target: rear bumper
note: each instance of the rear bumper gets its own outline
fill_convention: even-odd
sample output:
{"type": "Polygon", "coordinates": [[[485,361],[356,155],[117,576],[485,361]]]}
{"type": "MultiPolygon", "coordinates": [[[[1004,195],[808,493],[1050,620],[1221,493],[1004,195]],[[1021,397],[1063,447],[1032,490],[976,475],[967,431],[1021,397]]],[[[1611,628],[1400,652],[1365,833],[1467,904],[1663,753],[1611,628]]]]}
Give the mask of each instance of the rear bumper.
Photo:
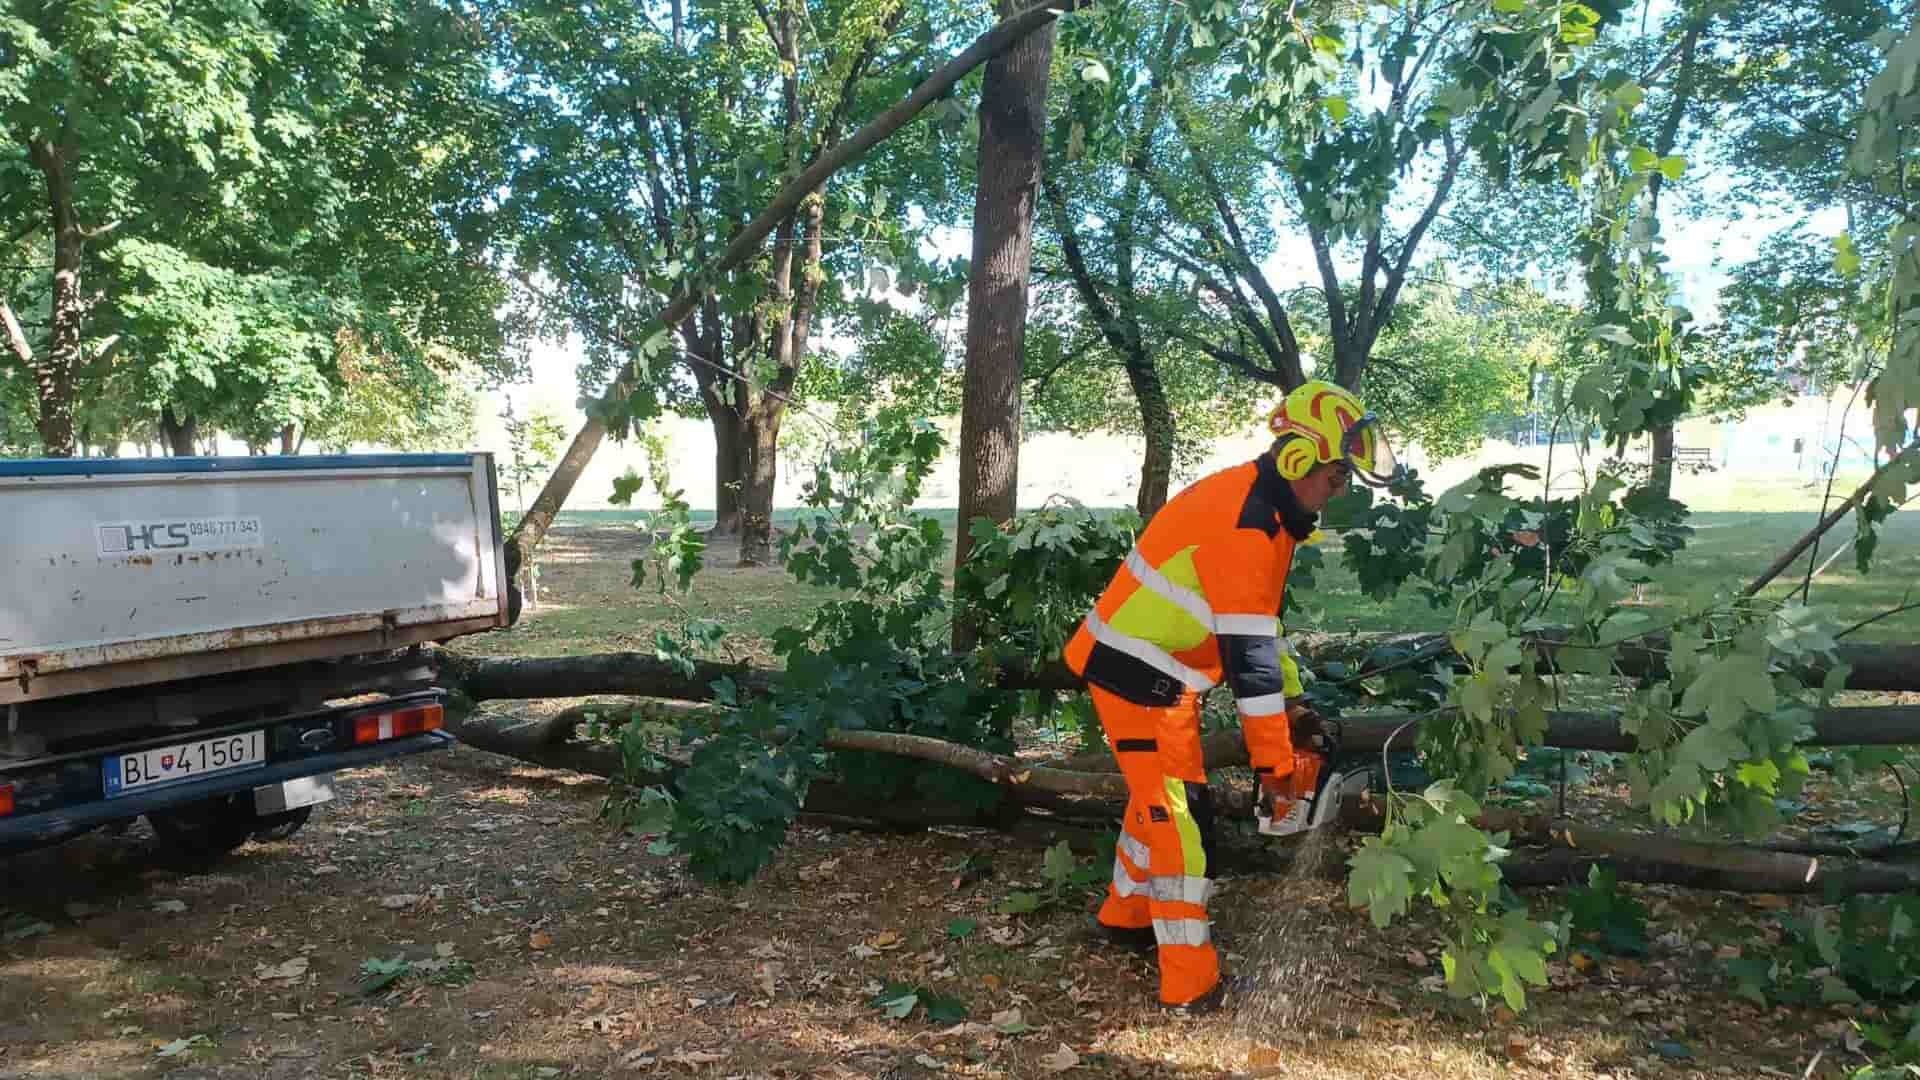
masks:
{"type": "Polygon", "coordinates": [[[49,844],[98,826],[167,808],[309,776],[365,766],[396,757],[445,748],[458,741],[443,732],[433,731],[343,750],[308,754],[290,759],[270,762],[263,767],[208,777],[204,780],[118,797],[73,803],[39,812],[27,812],[0,819],[0,852],[49,844]]]}

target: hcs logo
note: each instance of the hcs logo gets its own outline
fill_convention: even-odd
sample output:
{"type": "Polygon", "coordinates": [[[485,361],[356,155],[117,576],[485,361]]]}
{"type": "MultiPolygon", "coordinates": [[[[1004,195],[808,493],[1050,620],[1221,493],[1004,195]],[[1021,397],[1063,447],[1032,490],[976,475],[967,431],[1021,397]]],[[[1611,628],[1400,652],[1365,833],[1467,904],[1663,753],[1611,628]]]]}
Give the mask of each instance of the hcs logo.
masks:
{"type": "Polygon", "coordinates": [[[191,540],[188,523],[183,522],[103,525],[99,527],[99,546],[102,554],[136,554],[144,552],[181,549],[190,546],[191,540]]]}

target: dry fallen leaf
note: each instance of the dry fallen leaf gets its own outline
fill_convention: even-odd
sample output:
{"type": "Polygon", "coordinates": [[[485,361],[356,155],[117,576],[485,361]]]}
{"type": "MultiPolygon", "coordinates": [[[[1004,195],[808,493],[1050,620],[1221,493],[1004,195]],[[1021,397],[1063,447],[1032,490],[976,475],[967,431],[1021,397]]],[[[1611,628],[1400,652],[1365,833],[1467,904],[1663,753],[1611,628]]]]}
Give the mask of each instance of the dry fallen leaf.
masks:
{"type": "Polygon", "coordinates": [[[553,944],[553,937],[545,931],[534,931],[527,940],[529,948],[535,950],[545,950],[553,944]]]}
{"type": "Polygon", "coordinates": [[[756,966],[756,978],[765,995],[770,998],[775,995],[778,980],[784,972],[784,964],[776,961],[767,961],[756,966]]]}
{"type": "Polygon", "coordinates": [[[855,944],[848,949],[849,953],[858,959],[869,959],[880,954],[879,950],[864,944],[855,944]]]}
{"type": "Polygon", "coordinates": [[[900,948],[904,943],[903,937],[894,930],[885,930],[868,941],[869,945],[880,950],[890,950],[900,948]]]}
{"type": "Polygon", "coordinates": [[[1493,1007],[1490,1014],[1494,1023],[1502,1026],[1513,1023],[1517,1018],[1513,1010],[1502,1004],[1493,1007]]]}
{"type": "Polygon", "coordinates": [[[1583,974],[1587,973],[1595,968],[1596,962],[1591,955],[1583,951],[1576,950],[1569,955],[1569,963],[1575,970],[1583,974]]]}
{"type": "Polygon", "coordinates": [[[298,979],[307,973],[309,966],[309,959],[305,956],[297,956],[277,965],[257,964],[254,973],[256,978],[264,980],[287,980],[298,979]]]}
{"type": "Polygon", "coordinates": [[[1780,910],[1789,907],[1791,902],[1786,896],[1775,894],[1758,894],[1748,897],[1748,901],[1752,906],[1766,910],[1780,910]]]}
{"type": "Polygon", "coordinates": [[[1423,969],[1429,966],[1430,960],[1424,952],[1418,949],[1411,949],[1405,955],[1405,960],[1412,968],[1423,969]]]}
{"type": "Polygon", "coordinates": [[[693,1065],[712,1064],[728,1058],[728,1051],[685,1051],[668,1056],[665,1060],[676,1064],[693,1065]]]}
{"type": "Polygon", "coordinates": [[[187,909],[185,902],[175,899],[164,899],[154,903],[152,909],[155,913],[172,914],[184,913],[187,909]]]}
{"type": "Polygon", "coordinates": [[[1046,1072],[1053,1073],[1062,1072],[1074,1068],[1080,1064],[1080,1058],[1071,1047],[1062,1042],[1054,1053],[1043,1055],[1038,1062],[1046,1072]]]}
{"type": "Polygon", "coordinates": [[[1509,1033],[1506,1037],[1506,1051],[1510,1059],[1518,1061],[1526,1059],[1531,1044],[1525,1036],[1519,1033],[1509,1033]]]}
{"type": "Polygon", "coordinates": [[[1272,1068],[1281,1065],[1283,1061],[1282,1051],[1274,1047],[1255,1043],[1250,1049],[1247,1058],[1247,1066],[1255,1068],[1272,1068]]]}
{"type": "Polygon", "coordinates": [[[383,896],[378,903],[382,908],[390,910],[398,910],[414,906],[420,902],[422,898],[419,894],[401,893],[383,896]]]}

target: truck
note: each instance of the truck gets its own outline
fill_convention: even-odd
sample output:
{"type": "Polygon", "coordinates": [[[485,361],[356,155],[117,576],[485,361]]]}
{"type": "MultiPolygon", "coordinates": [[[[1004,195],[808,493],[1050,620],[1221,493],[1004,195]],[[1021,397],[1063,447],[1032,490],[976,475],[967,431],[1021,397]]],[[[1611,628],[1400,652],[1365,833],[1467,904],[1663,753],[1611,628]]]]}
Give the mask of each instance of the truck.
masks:
{"type": "Polygon", "coordinates": [[[0,854],[146,818],[164,851],[193,861],[217,857],[249,840],[288,837],[335,794],[335,773],[452,744],[429,644],[509,626],[517,614],[517,595],[506,573],[496,477],[490,454],[467,453],[209,458],[0,460],[0,854]]]}

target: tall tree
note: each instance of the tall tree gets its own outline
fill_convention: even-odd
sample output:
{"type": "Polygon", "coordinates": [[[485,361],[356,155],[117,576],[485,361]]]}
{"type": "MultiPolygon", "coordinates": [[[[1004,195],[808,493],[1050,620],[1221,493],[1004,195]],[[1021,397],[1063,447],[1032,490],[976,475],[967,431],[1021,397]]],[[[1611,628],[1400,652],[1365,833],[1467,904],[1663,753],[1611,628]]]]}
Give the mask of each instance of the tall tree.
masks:
{"type": "MultiPolygon", "coordinates": [[[[971,523],[982,517],[997,524],[1011,519],[1016,509],[1021,421],[1021,380],[1034,216],[1043,168],[1046,107],[1056,30],[1050,23],[987,64],[981,87],[977,184],[972,232],[973,250],[967,305],[966,359],[961,424],[956,565],[965,561],[971,545],[971,523]]],[[[956,623],[956,647],[971,646],[969,628],[956,623]]],[[[1003,15],[1013,12],[1012,0],[1003,0],[1003,15]]]]}
{"type": "Polygon", "coordinates": [[[165,423],[177,451],[197,450],[201,431],[233,425],[250,445],[263,445],[322,409],[342,384],[337,365],[342,340],[352,339],[383,362],[424,372],[424,355],[437,348],[492,363],[502,358],[499,284],[481,255],[500,136],[487,109],[480,36],[466,16],[430,0],[361,0],[355,3],[126,3],[105,8],[28,1],[0,16],[0,176],[0,236],[27,269],[0,280],[10,359],[34,373],[41,448],[59,456],[77,451],[86,421],[99,422],[96,443],[134,417],[165,423]]]}
{"type": "MultiPolygon", "coordinates": [[[[613,380],[623,387],[592,422],[615,425],[662,407],[702,410],[714,429],[719,527],[740,526],[742,562],[759,562],[769,554],[779,432],[823,318],[890,266],[913,273],[921,227],[889,211],[938,182],[949,165],[925,143],[901,138],[837,178],[830,169],[800,190],[794,179],[837,158],[859,119],[907,95],[927,68],[935,42],[967,20],[941,6],[910,8],[897,0],[782,0],[750,8],[722,3],[513,4],[501,6],[511,95],[525,119],[528,151],[518,168],[507,206],[526,238],[514,255],[518,271],[551,316],[580,334],[589,346],[583,386],[613,380]],[[715,268],[754,214],[785,187],[792,197],[766,229],[766,242],[715,268]],[[674,305],[670,336],[645,328],[674,305]]],[[[584,443],[555,474],[565,480],[592,450],[584,443]]]]}
{"type": "MultiPolygon", "coordinates": [[[[1138,410],[1144,451],[1135,509],[1145,518],[1152,516],[1168,499],[1178,438],[1172,404],[1155,355],[1168,345],[1159,327],[1150,338],[1142,310],[1152,299],[1141,256],[1139,236],[1155,229],[1145,181],[1167,106],[1166,88],[1178,47],[1187,30],[1184,14],[1168,8],[1136,21],[1117,10],[1098,22],[1088,20],[1088,34],[1115,47],[1146,40],[1145,86],[1114,103],[1120,114],[1113,122],[1117,155],[1088,155],[1079,169],[1060,161],[1042,179],[1052,232],[1068,281],[1108,350],[1119,359],[1138,410]],[[1064,167],[1076,175],[1081,191],[1108,193],[1117,182],[1118,200],[1098,199],[1100,217],[1109,227],[1093,229],[1107,258],[1099,269],[1082,234],[1090,229],[1085,217],[1073,207],[1066,180],[1057,175],[1064,167]]],[[[1080,111],[1106,106],[1112,77],[1106,65],[1094,62],[1080,68],[1081,89],[1072,99],[1095,98],[1095,102],[1070,101],[1069,109],[1080,111]]],[[[1064,159],[1083,155],[1060,152],[1082,150],[1082,142],[1055,140],[1055,154],[1064,159]]],[[[1157,282],[1179,293],[1181,281],[1157,282]]]]}

